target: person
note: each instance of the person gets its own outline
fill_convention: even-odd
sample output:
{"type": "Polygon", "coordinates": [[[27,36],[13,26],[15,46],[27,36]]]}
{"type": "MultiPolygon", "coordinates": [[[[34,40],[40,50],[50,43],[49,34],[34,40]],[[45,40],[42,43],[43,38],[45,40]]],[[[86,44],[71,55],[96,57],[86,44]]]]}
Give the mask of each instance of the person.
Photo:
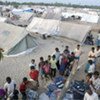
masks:
{"type": "Polygon", "coordinates": [[[69,46],[66,46],[64,51],[62,52],[67,55],[70,54],[69,46]]]}
{"type": "Polygon", "coordinates": [[[61,60],[59,71],[60,74],[63,75],[65,74],[63,73],[65,73],[68,61],[68,59],[63,55],[62,59],[61,60]]]}
{"type": "Polygon", "coordinates": [[[59,65],[60,67],[59,62],[60,53],[59,48],[55,48],[55,53],[54,54],[56,58],[57,63],[56,64],[59,71],[59,65]]]}
{"type": "Polygon", "coordinates": [[[88,60],[93,60],[91,61],[95,62],[96,55],[95,52],[95,48],[93,47],[92,46],[91,50],[88,55],[88,60]]]}
{"type": "Polygon", "coordinates": [[[35,59],[32,59],[30,65],[29,63],[29,67],[34,66],[36,68],[34,69],[38,69],[36,67],[35,59]]]}
{"type": "Polygon", "coordinates": [[[28,81],[27,77],[24,77],[22,83],[21,83],[19,88],[20,92],[22,95],[22,100],[27,100],[26,93],[26,85],[28,82],[28,81]]]}
{"type": "Polygon", "coordinates": [[[13,93],[12,99],[10,100],[18,100],[19,98],[18,93],[19,95],[19,92],[16,88],[13,93]]]}
{"type": "Polygon", "coordinates": [[[38,85],[36,81],[32,80],[28,80],[27,77],[24,77],[22,83],[20,85],[19,89],[22,95],[22,100],[33,100],[35,99],[29,99],[31,96],[33,98],[33,95],[35,95],[34,92],[35,94],[38,88],[38,85]],[[31,94],[30,92],[31,90],[31,94]]]}
{"type": "Polygon", "coordinates": [[[84,96],[84,100],[99,100],[97,93],[96,93],[93,91],[92,91],[90,87],[88,87],[86,92],[84,96]]]}
{"type": "Polygon", "coordinates": [[[0,88],[0,100],[5,100],[5,97],[6,93],[4,89],[2,88],[0,88]]]}
{"type": "Polygon", "coordinates": [[[80,59],[81,54],[82,56],[82,51],[79,44],[78,44],[76,49],[74,50],[75,58],[75,59],[78,67],[78,63],[80,59]]]}
{"type": "Polygon", "coordinates": [[[95,54],[97,58],[98,57],[100,56],[100,46],[97,46],[95,50],[95,54]]]}
{"type": "Polygon", "coordinates": [[[99,34],[97,36],[96,45],[99,46],[100,46],[100,31],[99,34]]]}
{"type": "Polygon", "coordinates": [[[85,42],[86,44],[93,45],[94,43],[93,39],[94,39],[92,34],[90,33],[92,32],[89,32],[85,42]]]}
{"type": "Polygon", "coordinates": [[[93,74],[89,73],[86,75],[86,78],[85,83],[89,85],[90,86],[91,85],[91,81],[92,75],[93,74]]]}
{"type": "Polygon", "coordinates": [[[51,58],[51,55],[48,55],[48,59],[47,60],[50,65],[51,58]]]}
{"type": "Polygon", "coordinates": [[[95,70],[95,65],[92,60],[89,60],[89,65],[90,65],[88,69],[88,73],[92,73],[93,74],[95,70]]]}
{"type": "Polygon", "coordinates": [[[50,60],[51,66],[51,76],[52,78],[56,76],[56,71],[57,67],[56,62],[57,64],[56,57],[57,56],[53,55],[51,61],[50,60]]]}
{"type": "MultiPolygon", "coordinates": [[[[99,72],[97,71],[95,71],[91,79],[92,83],[94,87],[94,90],[98,90],[96,91],[100,90],[100,83],[99,72]]],[[[99,93],[99,95],[100,95],[100,94],[99,93]]]]}
{"type": "Polygon", "coordinates": [[[34,68],[36,67],[32,66],[31,66],[29,74],[30,78],[33,79],[33,80],[38,82],[39,71],[34,68]]]}
{"type": "Polygon", "coordinates": [[[97,66],[100,60],[100,46],[97,46],[95,50],[96,62],[97,66]]]}
{"type": "Polygon", "coordinates": [[[13,93],[16,88],[16,84],[14,80],[10,80],[12,79],[9,77],[6,78],[6,83],[4,85],[4,89],[6,92],[6,98],[10,98],[10,100],[13,96],[13,93]]]}
{"type": "Polygon", "coordinates": [[[48,62],[46,59],[45,64],[43,67],[44,73],[46,78],[49,78],[51,73],[51,64],[49,63],[48,62]]]}
{"type": "Polygon", "coordinates": [[[43,67],[45,64],[44,58],[42,57],[40,57],[40,61],[38,65],[39,66],[39,70],[41,77],[42,80],[44,77],[43,67]]]}

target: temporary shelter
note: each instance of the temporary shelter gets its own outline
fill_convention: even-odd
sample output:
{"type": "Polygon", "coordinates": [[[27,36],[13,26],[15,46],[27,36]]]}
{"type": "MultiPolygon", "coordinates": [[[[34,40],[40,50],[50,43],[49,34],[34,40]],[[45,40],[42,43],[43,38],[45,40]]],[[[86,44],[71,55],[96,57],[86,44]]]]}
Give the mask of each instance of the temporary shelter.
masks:
{"type": "Polygon", "coordinates": [[[81,21],[92,23],[98,23],[99,18],[98,14],[94,12],[90,12],[86,13],[78,12],[72,11],[74,12],[62,12],[62,17],[66,18],[70,18],[70,17],[74,16],[78,17],[77,16],[81,17],[81,18],[80,22],[81,21]]]}
{"type": "Polygon", "coordinates": [[[91,26],[87,25],[78,24],[65,22],[60,22],[59,26],[60,24],[59,28],[60,26],[60,36],[66,37],[70,39],[72,39],[81,43],[83,43],[86,38],[86,37],[88,33],[91,29],[91,26]]]}
{"type": "Polygon", "coordinates": [[[6,22],[14,25],[19,26],[26,27],[31,21],[33,17],[33,13],[28,12],[24,12],[19,15],[13,15],[13,17],[6,20],[6,22]],[[17,18],[17,19],[16,20],[16,18],[17,18]]]}
{"type": "Polygon", "coordinates": [[[37,45],[37,44],[34,37],[33,37],[29,34],[28,33],[26,30],[20,27],[4,23],[0,23],[0,47],[4,49],[5,52],[3,53],[6,55],[11,55],[9,56],[13,55],[14,56],[30,52],[31,51],[38,46],[37,45]]]}
{"type": "Polygon", "coordinates": [[[40,34],[42,34],[53,35],[58,34],[59,28],[58,29],[59,24],[59,21],[57,20],[46,19],[40,18],[33,18],[32,22],[28,25],[27,30],[28,31],[33,33],[36,32],[40,34]]]}

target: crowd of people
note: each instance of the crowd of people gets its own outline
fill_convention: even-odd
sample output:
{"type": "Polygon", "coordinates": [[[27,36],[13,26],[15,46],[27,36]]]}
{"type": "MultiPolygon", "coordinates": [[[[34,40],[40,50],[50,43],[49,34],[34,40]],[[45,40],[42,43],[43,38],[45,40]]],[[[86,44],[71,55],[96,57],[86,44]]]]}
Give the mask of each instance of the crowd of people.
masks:
{"type": "MultiPolygon", "coordinates": [[[[17,87],[16,89],[16,82],[9,77],[6,78],[6,82],[3,89],[0,89],[0,98],[8,100],[9,97],[9,100],[19,100],[19,94],[20,92],[22,96],[22,100],[36,100],[38,97],[38,93],[37,91],[40,85],[40,83],[39,81],[42,80],[40,81],[46,80],[46,81],[50,80],[55,81],[55,77],[59,77],[57,76],[63,77],[63,83],[62,87],[63,87],[65,82],[67,78],[70,74],[74,65],[79,65],[80,58],[83,53],[82,49],[80,45],[76,45],[78,46],[72,52],[69,47],[70,46],[66,46],[64,51],[62,52],[58,49],[60,48],[55,48],[55,52],[51,55],[48,55],[47,59],[45,61],[44,57],[40,57],[40,60],[38,64],[34,61],[36,60],[34,59],[31,60],[31,64],[29,64],[30,70],[29,75],[30,79],[29,79],[26,77],[23,78],[22,82],[19,86],[19,90],[17,87]],[[38,79],[40,76],[40,80],[38,79]]],[[[89,86],[84,95],[84,100],[99,100],[98,97],[100,94],[100,82],[99,73],[96,68],[96,63],[99,56],[100,58],[100,46],[99,46],[96,48],[92,47],[91,50],[88,55],[88,61],[86,65],[85,71],[86,75],[85,83],[89,86]]]]}

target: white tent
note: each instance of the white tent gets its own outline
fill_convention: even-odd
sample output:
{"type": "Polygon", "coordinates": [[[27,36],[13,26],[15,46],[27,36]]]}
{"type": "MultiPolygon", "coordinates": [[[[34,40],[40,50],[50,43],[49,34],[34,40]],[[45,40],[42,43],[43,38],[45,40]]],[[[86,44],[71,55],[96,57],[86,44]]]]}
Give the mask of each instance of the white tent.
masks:
{"type": "Polygon", "coordinates": [[[81,43],[84,42],[85,37],[86,39],[87,33],[91,30],[91,26],[87,25],[78,24],[65,22],[61,22],[59,28],[60,26],[60,36],[66,37],[70,39],[72,39],[76,41],[81,42],[81,43]]]}
{"type": "Polygon", "coordinates": [[[72,23],[64,22],[57,20],[46,19],[38,18],[33,18],[32,22],[31,22],[27,28],[27,32],[28,31],[32,33],[37,32],[40,34],[44,34],[51,35],[61,36],[72,39],[74,40],[82,43],[86,37],[88,32],[89,32],[91,28],[92,27],[88,25],[76,24],[72,23]]]}
{"type": "Polygon", "coordinates": [[[41,34],[53,35],[58,34],[59,28],[58,30],[59,22],[58,20],[45,19],[39,18],[33,18],[32,22],[28,25],[27,30],[27,31],[32,32],[37,32],[41,34]]]}
{"type": "Polygon", "coordinates": [[[37,44],[35,40],[35,38],[28,34],[28,32],[24,29],[20,27],[15,26],[8,24],[4,23],[0,23],[0,47],[4,49],[5,52],[3,53],[6,55],[12,55],[14,56],[30,52],[31,51],[37,46],[37,44]]]}
{"type": "Polygon", "coordinates": [[[86,13],[71,11],[73,12],[62,12],[62,17],[67,18],[68,18],[74,15],[75,16],[80,16],[81,17],[81,21],[93,23],[98,23],[99,17],[97,13],[93,12],[90,12],[86,13]]]}

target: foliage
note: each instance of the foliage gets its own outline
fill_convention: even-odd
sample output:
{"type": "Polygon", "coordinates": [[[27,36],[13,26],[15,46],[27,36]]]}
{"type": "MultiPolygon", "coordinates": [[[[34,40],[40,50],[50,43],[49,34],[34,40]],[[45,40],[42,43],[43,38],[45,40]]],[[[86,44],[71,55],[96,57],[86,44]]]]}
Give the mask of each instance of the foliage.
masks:
{"type": "Polygon", "coordinates": [[[65,7],[69,7],[80,8],[89,8],[96,9],[100,9],[100,6],[94,6],[90,5],[92,6],[86,5],[82,5],[70,4],[71,3],[67,4],[59,3],[58,2],[54,3],[41,3],[43,2],[39,3],[27,2],[20,3],[18,2],[6,2],[8,1],[4,2],[0,1],[0,5],[13,5],[14,7],[18,7],[20,5],[35,5],[48,6],[56,6],[61,7],[61,6],[65,7]]]}
{"type": "Polygon", "coordinates": [[[0,62],[3,58],[3,53],[4,51],[1,47],[0,49],[0,62]]]}

